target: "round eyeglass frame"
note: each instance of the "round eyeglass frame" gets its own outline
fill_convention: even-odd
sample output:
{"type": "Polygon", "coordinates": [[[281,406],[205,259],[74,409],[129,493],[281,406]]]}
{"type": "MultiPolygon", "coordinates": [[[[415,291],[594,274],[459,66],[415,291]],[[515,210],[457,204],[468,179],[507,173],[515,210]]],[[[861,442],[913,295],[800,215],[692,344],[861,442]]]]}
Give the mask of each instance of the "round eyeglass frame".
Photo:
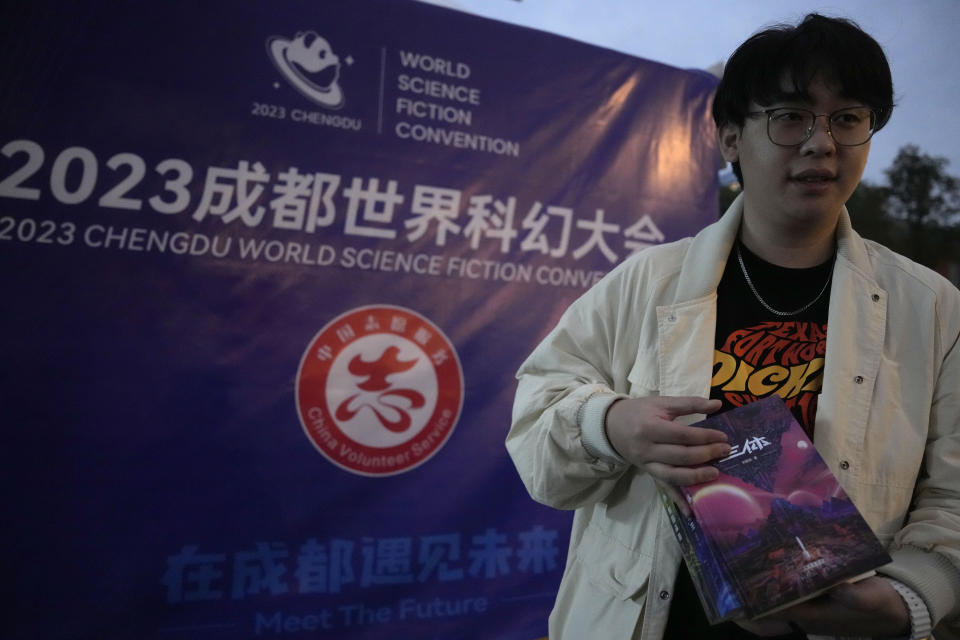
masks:
{"type": "Polygon", "coordinates": [[[869,141],[876,131],[876,125],[878,121],[878,114],[876,110],[863,106],[859,107],[848,107],[828,113],[818,114],[809,109],[794,107],[778,107],[747,112],[747,116],[752,117],[767,115],[766,133],[770,142],[778,146],[787,147],[795,147],[803,145],[811,137],[816,126],[816,120],[820,117],[825,117],[827,121],[827,131],[831,138],[838,146],[849,147],[861,146],[869,141]],[[830,122],[836,114],[852,110],[865,108],[869,111],[870,117],[870,128],[868,136],[861,142],[850,144],[839,142],[834,135],[830,122]],[[809,114],[814,118],[799,142],[788,144],[776,142],[770,130],[773,114],[779,111],[797,111],[809,114]]]}

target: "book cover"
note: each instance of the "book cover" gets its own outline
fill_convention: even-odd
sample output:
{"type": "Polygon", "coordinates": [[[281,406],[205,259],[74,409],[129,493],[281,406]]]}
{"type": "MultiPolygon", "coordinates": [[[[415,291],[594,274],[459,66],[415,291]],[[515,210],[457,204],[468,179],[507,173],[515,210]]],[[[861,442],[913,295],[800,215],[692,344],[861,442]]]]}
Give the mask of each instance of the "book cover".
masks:
{"type": "Polygon", "coordinates": [[[725,431],[732,449],[727,457],[712,463],[721,473],[713,482],[679,488],[689,506],[690,515],[683,514],[664,494],[664,503],[710,623],[737,617],[756,618],[812,596],[840,583],[855,579],[892,560],[780,397],[772,396],[716,415],[692,425],[725,431]]]}
{"type": "Polygon", "coordinates": [[[743,615],[743,607],[726,571],[708,544],[694,517],[681,512],[667,494],[661,491],[660,496],[688,567],[688,571],[695,586],[708,620],[714,623],[743,615]]]}

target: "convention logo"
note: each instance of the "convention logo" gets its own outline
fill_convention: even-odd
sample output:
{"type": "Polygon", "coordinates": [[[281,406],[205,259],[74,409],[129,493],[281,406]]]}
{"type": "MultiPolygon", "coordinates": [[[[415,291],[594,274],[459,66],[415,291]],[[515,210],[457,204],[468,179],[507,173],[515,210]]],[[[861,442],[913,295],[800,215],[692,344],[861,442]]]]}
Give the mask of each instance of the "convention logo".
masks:
{"type": "MultiPolygon", "coordinates": [[[[267,48],[270,59],[287,82],[308,99],[324,107],[331,109],[338,109],[344,105],[344,94],[338,82],[341,68],[341,59],[334,52],[328,41],[313,31],[298,32],[292,40],[279,36],[270,37],[267,41],[267,48]]],[[[348,55],[343,61],[348,65],[352,64],[352,58],[348,55]]]]}
{"type": "Polygon", "coordinates": [[[357,308],[340,315],[320,330],[303,353],[296,379],[296,400],[299,417],[305,433],[317,450],[342,469],[365,476],[386,476],[406,472],[424,463],[440,450],[453,432],[463,404],[463,374],[457,353],[446,335],[428,319],[404,307],[380,305],[357,308]]]}

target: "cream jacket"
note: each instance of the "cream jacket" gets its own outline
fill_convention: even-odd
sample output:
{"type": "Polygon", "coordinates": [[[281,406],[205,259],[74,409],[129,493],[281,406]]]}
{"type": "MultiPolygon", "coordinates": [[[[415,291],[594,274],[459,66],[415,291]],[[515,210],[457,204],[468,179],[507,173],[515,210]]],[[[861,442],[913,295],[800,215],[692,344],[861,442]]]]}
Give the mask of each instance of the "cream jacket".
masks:
{"type": "MultiPolygon", "coordinates": [[[[607,402],[597,411],[597,397],[708,396],[713,362],[717,286],[740,224],[742,205],[738,199],[720,220],[693,237],[645,250],[621,264],[571,306],[554,329],[521,366],[511,428],[505,444],[532,498],[557,509],[576,509],[565,571],[550,620],[550,640],[662,638],[680,554],[651,478],[636,467],[592,456],[583,445],[583,431],[601,426],[607,402]]],[[[838,251],[831,288],[824,380],[815,423],[815,445],[880,539],[889,547],[893,562],[879,571],[912,587],[927,603],[939,638],[960,638],[960,430],[960,292],[941,276],[855,234],[845,210],[837,226],[838,251]]]]}

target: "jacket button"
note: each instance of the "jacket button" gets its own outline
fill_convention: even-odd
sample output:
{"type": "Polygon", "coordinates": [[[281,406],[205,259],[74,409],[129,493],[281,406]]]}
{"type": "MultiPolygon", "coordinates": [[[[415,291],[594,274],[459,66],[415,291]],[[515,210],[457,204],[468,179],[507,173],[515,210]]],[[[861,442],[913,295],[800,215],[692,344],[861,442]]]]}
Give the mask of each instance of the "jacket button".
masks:
{"type": "Polygon", "coordinates": [[[873,302],[877,302],[880,300],[880,296],[877,294],[873,294],[871,297],[871,298],[873,302]]]}
{"type": "Polygon", "coordinates": [[[864,378],[863,377],[858,375],[859,376],[855,376],[854,381],[857,384],[862,384],[864,380],[864,378]]]}
{"type": "Polygon", "coordinates": [[[842,461],[841,461],[839,467],[843,470],[848,470],[850,466],[849,462],[845,460],[844,460],[842,461]]]}
{"type": "Polygon", "coordinates": [[[659,598],[663,600],[665,600],[669,598],[670,597],[670,593],[666,590],[661,590],[659,593],[659,598]]]}

